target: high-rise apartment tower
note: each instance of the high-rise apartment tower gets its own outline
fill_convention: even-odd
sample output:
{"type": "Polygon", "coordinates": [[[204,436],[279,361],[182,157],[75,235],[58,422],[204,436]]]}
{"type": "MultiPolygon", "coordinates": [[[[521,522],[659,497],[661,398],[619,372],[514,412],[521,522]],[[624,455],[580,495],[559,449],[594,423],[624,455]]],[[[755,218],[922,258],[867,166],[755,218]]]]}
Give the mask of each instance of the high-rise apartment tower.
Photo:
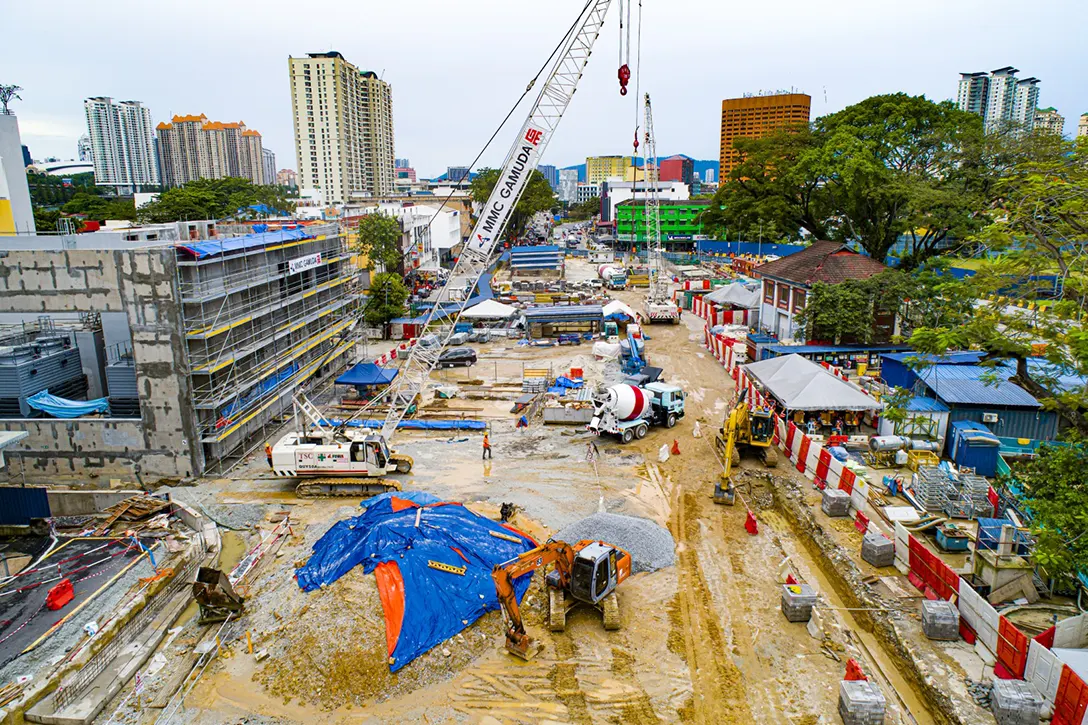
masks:
{"type": "Polygon", "coordinates": [[[766,95],[752,96],[722,100],[720,151],[720,176],[724,181],[739,161],[739,154],[734,148],[734,139],[741,137],[759,138],[776,129],[802,126],[810,121],[811,97],[800,93],[778,93],[766,95]]]}
{"type": "Polygon", "coordinates": [[[95,184],[102,186],[114,186],[121,190],[134,190],[141,185],[158,185],[160,181],[153,141],[153,126],[149,110],[137,101],[114,101],[108,97],[95,97],[84,100],[85,113],[95,174],[95,184]]]}

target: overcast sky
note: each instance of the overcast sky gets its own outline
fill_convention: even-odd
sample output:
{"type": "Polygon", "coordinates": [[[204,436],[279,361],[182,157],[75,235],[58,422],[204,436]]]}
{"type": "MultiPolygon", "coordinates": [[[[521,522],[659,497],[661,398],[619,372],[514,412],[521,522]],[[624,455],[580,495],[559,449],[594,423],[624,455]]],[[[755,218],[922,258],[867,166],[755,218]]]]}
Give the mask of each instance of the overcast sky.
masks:
{"type": "MultiPolygon", "coordinates": [[[[57,1],[0,0],[0,23],[9,29],[0,45],[0,82],[24,87],[14,109],[34,158],[74,158],[76,139],[85,132],[82,99],[98,95],[144,101],[156,123],[175,114],[202,113],[214,120],[243,122],[262,133],[264,145],[276,153],[278,167],[296,168],[286,58],[336,49],[360,69],[373,69],[392,85],[397,157],[407,157],[423,178],[471,160],[581,8],[585,0],[413,0],[325,3],[213,0],[150,4],[144,0],[57,1]]],[[[1066,133],[1074,133],[1077,115],[1088,110],[1088,43],[1084,43],[1084,13],[1079,0],[1044,0],[1032,4],[1007,0],[912,0],[908,3],[865,0],[779,0],[774,3],[720,0],[643,0],[641,87],[653,96],[659,155],[685,153],[696,158],[717,159],[721,100],[764,89],[798,89],[812,96],[813,116],[829,113],[874,94],[903,91],[939,100],[954,97],[959,72],[989,70],[1010,64],[1041,80],[1040,105],[1056,107],[1066,118],[1066,133]]],[[[560,166],[581,163],[586,155],[630,153],[636,111],[634,94],[618,95],[618,6],[615,2],[573,103],[542,161],[560,166]]],[[[527,107],[501,136],[480,164],[499,164],[527,107]]]]}

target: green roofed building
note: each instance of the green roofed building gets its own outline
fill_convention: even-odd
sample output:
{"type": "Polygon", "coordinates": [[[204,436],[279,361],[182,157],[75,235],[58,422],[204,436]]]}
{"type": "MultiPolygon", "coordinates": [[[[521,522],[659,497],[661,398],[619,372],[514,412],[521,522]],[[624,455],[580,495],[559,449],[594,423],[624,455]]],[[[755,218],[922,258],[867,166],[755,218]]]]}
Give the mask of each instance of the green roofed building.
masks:
{"type": "MultiPolygon", "coordinates": [[[[701,221],[701,213],[709,207],[710,199],[695,199],[691,200],[664,200],[660,202],[661,231],[663,245],[666,251],[686,252],[694,249],[696,240],[705,234],[701,221]]],[[[618,241],[642,244],[646,242],[645,202],[641,199],[623,201],[616,206],[616,233],[618,241]]]]}

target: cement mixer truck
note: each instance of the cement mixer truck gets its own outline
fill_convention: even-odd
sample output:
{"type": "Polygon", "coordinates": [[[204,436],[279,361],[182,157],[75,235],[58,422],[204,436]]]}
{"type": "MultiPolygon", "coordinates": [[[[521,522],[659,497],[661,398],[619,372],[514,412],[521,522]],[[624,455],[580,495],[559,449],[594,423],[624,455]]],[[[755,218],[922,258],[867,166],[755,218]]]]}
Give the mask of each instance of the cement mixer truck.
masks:
{"type": "Polygon", "coordinates": [[[598,267],[598,274],[603,282],[605,287],[611,290],[621,290],[626,289],[627,283],[627,273],[624,268],[611,264],[603,264],[598,267]]]}
{"type": "Polygon", "coordinates": [[[596,434],[609,434],[618,436],[623,443],[628,443],[635,439],[641,439],[646,436],[651,425],[663,425],[672,429],[685,413],[685,398],[683,390],[676,386],[654,381],[643,387],[625,384],[611,386],[595,402],[594,416],[586,429],[596,434]]]}

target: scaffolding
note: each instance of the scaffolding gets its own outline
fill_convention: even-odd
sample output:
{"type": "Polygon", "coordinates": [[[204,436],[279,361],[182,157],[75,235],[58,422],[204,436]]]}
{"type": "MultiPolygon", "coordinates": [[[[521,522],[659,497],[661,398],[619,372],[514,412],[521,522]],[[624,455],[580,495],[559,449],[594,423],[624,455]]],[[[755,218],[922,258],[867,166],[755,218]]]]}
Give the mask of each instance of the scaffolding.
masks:
{"type": "Polygon", "coordinates": [[[292,393],[301,385],[321,380],[340,369],[353,346],[359,299],[356,274],[344,236],[336,224],[309,226],[303,239],[288,239],[276,234],[250,235],[242,249],[224,245],[224,251],[196,258],[185,245],[178,245],[177,281],[197,431],[203,446],[205,470],[223,469],[228,458],[248,440],[262,432],[289,408],[292,393]]]}

